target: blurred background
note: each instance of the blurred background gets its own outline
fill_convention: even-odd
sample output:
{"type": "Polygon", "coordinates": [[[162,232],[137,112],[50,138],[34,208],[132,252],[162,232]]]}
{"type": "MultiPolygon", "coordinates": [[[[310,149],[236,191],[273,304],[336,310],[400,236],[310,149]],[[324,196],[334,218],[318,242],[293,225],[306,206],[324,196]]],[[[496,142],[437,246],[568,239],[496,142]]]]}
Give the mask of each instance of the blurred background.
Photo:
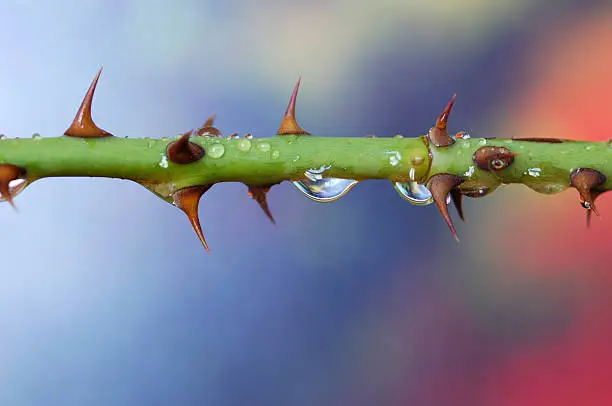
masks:
{"type": "MultiPolygon", "coordinates": [[[[544,197],[520,186],[508,186],[484,199],[466,201],[467,224],[457,224],[462,241],[456,245],[435,207],[410,207],[387,182],[363,182],[338,202],[326,205],[309,201],[288,183],[273,188],[268,199],[278,224],[273,227],[241,184],[217,184],[202,200],[199,213],[213,254],[207,256],[183,214],[133,182],[103,179],[52,179],[38,182],[17,198],[18,214],[7,204],[0,206],[2,265],[0,271],[0,405],[471,405],[612,405],[612,262],[607,251],[612,234],[612,199],[604,194],[598,201],[602,214],[587,232],[575,190],[544,197]]],[[[0,6],[0,132],[10,137],[58,136],[67,128],[98,67],[105,67],[94,101],[94,118],[101,127],[119,136],[161,138],[199,126],[214,111],[221,131],[273,136],[298,75],[304,76],[297,110],[300,124],[314,134],[325,136],[415,136],[425,133],[455,91],[459,96],[449,124],[452,131],[467,130],[474,136],[520,136],[604,140],[612,137],[612,5],[607,1],[480,0],[446,1],[391,0],[129,1],[48,2],[5,0],[0,6]]]]}

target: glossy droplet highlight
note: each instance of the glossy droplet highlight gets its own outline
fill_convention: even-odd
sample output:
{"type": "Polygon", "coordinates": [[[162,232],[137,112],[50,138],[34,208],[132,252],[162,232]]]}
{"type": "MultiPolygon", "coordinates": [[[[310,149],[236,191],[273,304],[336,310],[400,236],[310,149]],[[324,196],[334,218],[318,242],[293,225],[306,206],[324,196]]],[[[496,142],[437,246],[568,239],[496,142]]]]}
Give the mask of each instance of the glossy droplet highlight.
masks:
{"type": "Polygon", "coordinates": [[[245,138],[246,139],[242,139],[237,142],[237,149],[243,152],[247,152],[251,150],[252,144],[250,140],[245,138]]]}
{"type": "Polygon", "coordinates": [[[271,155],[272,159],[278,159],[280,156],[280,152],[278,150],[274,150],[271,155]]]}
{"type": "Polygon", "coordinates": [[[257,144],[256,143],[256,147],[259,151],[263,152],[267,152],[270,151],[271,147],[271,146],[269,143],[265,142],[261,142],[257,144]]]}
{"type": "Polygon", "coordinates": [[[294,181],[293,183],[296,187],[299,190],[312,200],[319,202],[332,202],[342,197],[353,187],[359,182],[351,179],[333,178],[326,178],[322,175],[325,170],[329,169],[329,167],[323,167],[318,169],[311,169],[305,173],[306,179],[299,181],[294,181]]]}
{"type": "Polygon", "coordinates": [[[225,147],[221,144],[212,144],[206,151],[206,156],[217,159],[218,158],[220,158],[224,155],[225,151],[225,147]]]}
{"type": "Polygon", "coordinates": [[[410,203],[414,205],[421,206],[428,205],[433,203],[433,199],[432,195],[428,189],[423,185],[416,182],[394,182],[393,184],[395,189],[400,195],[403,198],[410,203]]]}
{"type": "MultiPolygon", "coordinates": [[[[26,187],[28,183],[26,179],[24,178],[20,178],[12,180],[11,180],[8,185],[8,189],[9,195],[13,198],[20,194],[25,188],[26,187]]],[[[7,201],[6,197],[2,195],[0,195],[0,202],[4,202],[7,201]]]]}

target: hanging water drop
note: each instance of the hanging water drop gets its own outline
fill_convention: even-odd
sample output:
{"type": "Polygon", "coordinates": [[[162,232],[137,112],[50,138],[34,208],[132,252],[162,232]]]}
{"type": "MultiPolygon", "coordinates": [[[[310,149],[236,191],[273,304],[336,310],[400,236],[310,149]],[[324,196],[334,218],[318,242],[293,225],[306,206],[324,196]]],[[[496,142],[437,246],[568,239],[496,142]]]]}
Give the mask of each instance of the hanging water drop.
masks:
{"type": "Polygon", "coordinates": [[[403,198],[413,205],[423,206],[433,203],[433,198],[430,191],[423,185],[413,181],[411,182],[393,182],[394,187],[400,195],[403,198]]]}
{"type": "Polygon", "coordinates": [[[221,144],[213,144],[208,147],[206,151],[206,156],[207,156],[211,158],[220,158],[224,155],[225,151],[225,147],[221,144]]]}
{"type": "Polygon", "coordinates": [[[318,169],[312,169],[305,172],[306,179],[299,181],[294,181],[293,184],[303,193],[309,198],[318,202],[332,202],[342,197],[353,187],[359,182],[351,179],[333,178],[326,178],[322,176],[323,172],[330,168],[329,166],[324,166],[318,169]]]}

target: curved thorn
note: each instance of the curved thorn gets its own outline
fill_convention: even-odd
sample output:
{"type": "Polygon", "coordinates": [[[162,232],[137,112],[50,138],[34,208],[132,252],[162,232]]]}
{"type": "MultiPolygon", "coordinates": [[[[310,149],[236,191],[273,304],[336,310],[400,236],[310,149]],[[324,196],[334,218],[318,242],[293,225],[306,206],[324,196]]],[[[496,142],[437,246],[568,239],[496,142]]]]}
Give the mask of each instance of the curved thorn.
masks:
{"type": "Polygon", "coordinates": [[[459,216],[462,221],[465,221],[462,205],[462,198],[463,196],[460,191],[456,189],[452,189],[450,192],[452,200],[454,204],[459,216]]]}
{"type": "Polygon", "coordinates": [[[452,145],[456,141],[448,134],[447,127],[448,119],[456,98],[456,94],[454,94],[446,107],[442,113],[438,118],[434,127],[429,130],[428,136],[432,143],[438,147],[444,147],[452,145]]]}
{"type": "Polygon", "coordinates": [[[435,203],[456,240],[459,241],[458,235],[448,212],[447,197],[451,191],[464,181],[460,176],[444,173],[442,174],[436,174],[429,179],[427,186],[431,193],[435,203]]]}
{"type": "Polygon", "coordinates": [[[187,132],[177,140],[169,143],[166,149],[166,155],[171,162],[178,164],[187,164],[195,162],[201,159],[205,154],[204,148],[199,145],[189,141],[189,139],[193,132],[193,130],[187,132]]]}
{"type": "Polygon", "coordinates": [[[214,121],[217,115],[213,113],[204,123],[201,127],[197,129],[195,135],[198,136],[202,136],[221,137],[222,135],[221,131],[214,126],[214,121]]]}
{"type": "Polygon", "coordinates": [[[595,189],[606,182],[606,177],[599,171],[588,168],[579,168],[572,172],[570,176],[570,185],[575,188],[576,188],[579,193],[581,198],[587,203],[590,209],[599,217],[599,212],[595,204],[595,200],[600,193],[595,189]]]}
{"type": "Polygon", "coordinates": [[[24,168],[15,165],[9,164],[0,164],[0,196],[10,203],[13,208],[17,210],[13,200],[13,197],[10,191],[10,182],[24,177],[26,172],[24,168]]]}
{"type": "Polygon", "coordinates": [[[203,185],[199,186],[194,186],[178,190],[173,195],[175,206],[182,210],[187,216],[193,228],[205,249],[210,255],[210,250],[203,234],[199,219],[198,211],[199,201],[202,195],[212,187],[212,185],[203,185]]]}
{"type": "Polygon", "coordinates": [[[300,84],[301,82],[301,77],[299,77],[290,99],[289,103],[282,121],[280,126],[277,132],[277,135],[299,134],[304,135],[309,135],[309,133],[300,127],[296,120],[295,115],[296,102],[300,84]]]}
{"type": "Polygon", "coordinates": [[[258,186],[248,185],[248,192],[249,196],[253,198],[256,201],[273,224],[276,224],[268,205],[266,196],[272,186],[273,185],[263,186],[258,186]]]}
{"type": "Polygon", "coordinates": [[[94,122],[92,118],[91,111],[92,103],[97,84],[103,68],[100,69],[92,82],[80,106],[70,127],[65,131],[64,135],[68,136],[86,138],[105,137],[113,135],[99,128],[94,122]]]}

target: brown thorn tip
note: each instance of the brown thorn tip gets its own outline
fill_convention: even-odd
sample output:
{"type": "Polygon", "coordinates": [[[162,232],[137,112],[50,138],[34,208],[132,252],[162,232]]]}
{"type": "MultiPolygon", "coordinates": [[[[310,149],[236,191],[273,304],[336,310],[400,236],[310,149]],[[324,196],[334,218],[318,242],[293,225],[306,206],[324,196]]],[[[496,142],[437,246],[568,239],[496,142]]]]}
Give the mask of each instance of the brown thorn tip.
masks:
{"type": "Polygon", "coordinates": [[[586,211],[586,225],[587,229],[589,229],[591,224],[591,220],[592,210],[588,209],[586,211]]]}
{"type": "Polygon", "coordinates": [[[273,185],[262,186],[258,186],[248,185],[248,193],[259,205],[270,220],[274,224],[276,224],[268,205],[266,196],[272,186],[273,185]]]}
{"type": "Polygon", "coordinates": [[[102,71],[102,67],[100,69],[92,82],[82,102],[70,127],[66,131],[64,135],[68,136],[86,138],[92,138],[112,136],[113,135],[97,127],[92,118],[91,112],[92,102],[98,81],[102,71]]]}
{"type": "Polygon", "coordinates": [[[25,169],[21,167],[15,165],[9,164],[0,164],[0,196],[10,203],[13,208],[17,210],[13,200],[13,196],[10,190],[10,182],[19,179],[23,179],[26,173],[25,169]]]}
{"type": "Polygon", "coordinates": [[[171,162],[178,164],[187,164],[195,162],[201,159],[205,154],[204,148],[197,144],[189,141],[190,136],[192,135],[193,131],[188,131],[176,141],[169,143],[166,149],[166,155],[171,162]]]}
{"type": "Polygon", "coordinates": [[[588,168],[579,168],[572,172],[570,176],[570,185],[578,191],[581,197],[588,205],[588,210],[592,210],[599,217],[599,212],[595,205],[595,201],[600,192],[595,190],[606,182],[606,177],[600,172],[596,170],[588,168]]]}
{"type": "Polygon", "coordinates": [[[458,235],[450,217],[448,210],[447,200],[446,200],[449,193],[464,181],[461,177],[456,175],[443,173],[444,174],[436,174],[429,179],[427,186],[431,193],[435,203],[456,240],[459,241],[458,235]]]}
{"type": "Polygon", "coordinates": [[[212,187],[212,185],[202,185],[200,186],[193,186],[178,190],[173,195],[174,201],[174,205],[183,211],[187,216],[193,228],[205,249],[210,255],[210,250],[203,234],[199,219],[198,211],[199,201],[202,195],[212,187]]]}
{"type": "Polygon", "coordinates": [[[282,121],[280,126],[277,132],[277,135],[299,134],[304,135],[309,135],[309,133],[300,127],[296,120],[295,114],[296,102],[299,89],[301,81],[301,77],[299,77],[290,99],[289,103],[282,121]]]}
{"type": "Polygon", "coordinates": [[[436,128],[440,129],[441,130],[445,130],[447,127],[447,122],[456,98],[456,94],[453,94],[452,98],[451,99],[442,113],[437,120],[436,124],[436,128]]]}
{"type": "Polygon", "coordinates": [[[454,204],[459,216],[462,221],[465,221],[462,205],[462,198],[463,196],[460,191],[456,189],[452,189],[450,193],[454,204]]]}

